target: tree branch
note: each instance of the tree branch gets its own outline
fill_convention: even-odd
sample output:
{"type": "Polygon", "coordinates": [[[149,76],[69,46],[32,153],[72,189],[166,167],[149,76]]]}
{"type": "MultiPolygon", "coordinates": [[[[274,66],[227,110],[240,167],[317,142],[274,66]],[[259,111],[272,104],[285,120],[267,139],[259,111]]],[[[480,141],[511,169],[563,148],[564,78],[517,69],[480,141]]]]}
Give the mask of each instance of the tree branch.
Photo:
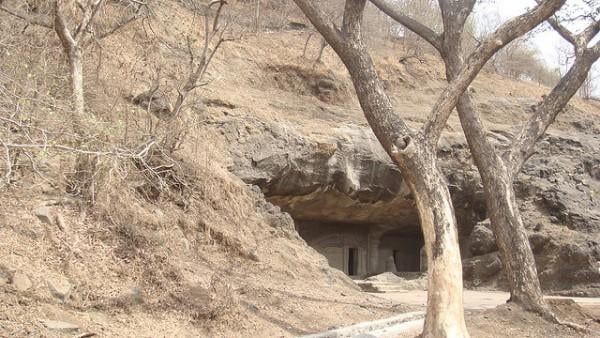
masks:
{"type": "Polygon", "coordinates": [[[73,39],[78,43],[80,39],[87,30],[101,6],[103,5],[104,0],[92,0],[93,2],[85,7],[84,13],[80,23],[76,30],[74,36],[73,34],[73,39]]]}
{"type": "Polygon", "coordinates": [[[328,41],[331,46],[336,45],[340,46],[344,43],[344,39],[340,31],[336,26],[334,22],[329,19],[327,14],[322,11],[318,6],[315,6],[314,1],[306,0],[294,0],[297,5],[302,11],[313,25],[324,37],[328,41]]]}
{"type": "Polygon", "coordinates": [[[583,40],[586,45],[593,40],[593,39],[600,31],[600,19],[589,26],[583,31],[579,34],[581,35],[583,40]]]}
{"type": "Polygon", "coordinates": [[[553,14],[564,4],[565,0],[546,0],[537,6],[532,10],[508,21],[502,25],[492,34],[480,44],[478,48],[470,55],[459,74],[446,88],[434,106],[430,117],[422,129],[422,133],[435,144],[439,139],[448,119],[462,94],[471,83],[488,60],[500,49],[512,41],[530,31],[553,14]]]}
{"type": "Polygon", "coordinates": [[[72,36],[68,28],[62,12],[63,0],[55,0],[53,9],[54,15],[54,28],[65,50],[69,51],[77,46],[77,42],[72,36]]]}
{"type": "Polygon", "coordinates": [[[425,25],[410,17],[401,12],[399,8],[391,4],[391,1],[387,0],[369,0],[383,12],[399,23],[425,40],[439,51],[441,48],[441,35],[425,25]]]}
{"type": "Polygon", "coordinates": [[[134,21],[140,17],[136,14],[132,14],[132,15],[108,30],[99,34],[98,35],[96,39],[101,40],[117,32],[128,25],[129,24],[134,21]]]}
{"type": "Polygon", "coordinates": [[[444,26],[445,34],[450,33],[454,33],[459,34],[458,30],[462,31],[465,23],[471,13],[477,0],[437,0],[442,13],[442,19],[444,22],[444,26]]]}
{"type": "Polygon", "coordinates": [[[581,54],[577,56],[573,64],[567,73],[561,80],[537,107],[534,113],[520,131],[516,138],[512,142],[511,146],[505,155],[507,159],[507,164],[513,174],[517,174],[520,170],[524,162],[532,155],[535,145],[539,138],[543,136],[547,129],[552,123],[568,102],[575,94],[585,80],[593,64],[600,56],[600,42],[597,42],[593,47],[585,49],[581,54]]]}
{"type": "Polygon", "coordinates": [[[565,27],[560,23],[558,21],[556,18],[549,18],[547,21],[558,34],[574,46],[577,47],[578,43],[576,37],[565,27]]]}
{"type": "Polygon", "coordinates": [[[52,30],[53,26],[48,17],[44,19],[39,17],[31,16],[25,13],[20,12],[4,7],[0,2],[0,11],[3,11],[13,16],[23,20],[30,24],[47,28],[52,30]]]}
{"type": "Polygon", "coordinates": [[[363,14],[366,4],[366,0],[347,0],[345,5],[343,18],[342,29],[342,33],[347,41],[353,43],[358,43],[361,39],[361,29],[363,18],[363,14]]]}

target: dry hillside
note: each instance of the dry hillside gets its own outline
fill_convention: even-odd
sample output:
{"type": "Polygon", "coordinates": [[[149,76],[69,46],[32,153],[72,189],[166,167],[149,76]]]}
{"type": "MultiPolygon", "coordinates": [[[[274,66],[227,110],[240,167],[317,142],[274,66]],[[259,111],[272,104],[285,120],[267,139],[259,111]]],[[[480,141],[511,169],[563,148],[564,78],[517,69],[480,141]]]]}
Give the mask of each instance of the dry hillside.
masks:
{"type": "MultiPolygon", "coordinates": [[[[75,323],[80,334],[89,332],[104,336],[291,336],[325,329],[331,326],[388,316],[404,309],[360,291],[343,273],[328,266],[326,259],[308,246],[295,230],[292,218],[265,199],[268,188],[253,186],[234,170],[243,156],[265,146],[253,141],[253,136],[267,134],[283,139],[301,136],[326,149],[333,136],[346,126],[367,127],[345,68],[330,49],[326,49],[321,64],[301,56],[308,31],[292,29],[254,33],[232,24],[231,37],[219,50],[208,71],[208,84],[196,90],[184,106],[181,149],[169,155],[152,142],[173,131],[151,108],[133,104],[131,98],[149,89],[156,78],[160,83],[155,97],[173,102],[188,70],[186,35],[196,31],[197,19],[185,1],[161,1],[148,18],[131,23],[118,33],[86,46],[85,57],[88,138],[74,142],[70,133],[68,75],[58,39],[44,28],[32,26],[0,12],[0,139],[6,143],[39,145],[10,150],[11,169],[10,181],[0,187],[0,336],[57,336],[73,333],[72,328],[52,329],[55,321],[75,323]],[[93,171],[86,182],[72,180],[75,161],[83,156],[93,161],[93,171]],[[144,163],[135,155],[144,150],[144,163]]],[[[442,64],[434,54],[410,59],[397,41],[371,41],[376,62],[399,113],[416,125],[424,120],[445,82],[442,64]]],[[[504,131],[523,121],[529,108],[548,88],[483,72],[470,89],[490,129],[504,131]]],[[[598,138],[600,105],[575,98],[568,112],[560,116],[551,133],[558,134],[582,133],[598,138]]],[[[550,233],[600,241],[598,229],[585,233],[547,222],[550,233]]],[[[456,115],[448,122],[448,135],[462,140],[456,115]]],[[[114,1],[101,17],[105,20],[120,9],[114,1]]],[[[300,139],[295,149],[281,148],[286,154],[305,148],[300,139]]],[[[318,43],[314,39],[308,54],[316,53],[318,43]]],[[[591,204],[598,208],[597,191],[591,204]]],[[[0,167],[0,173],[7,174],[7,166],[0,167]]]]}

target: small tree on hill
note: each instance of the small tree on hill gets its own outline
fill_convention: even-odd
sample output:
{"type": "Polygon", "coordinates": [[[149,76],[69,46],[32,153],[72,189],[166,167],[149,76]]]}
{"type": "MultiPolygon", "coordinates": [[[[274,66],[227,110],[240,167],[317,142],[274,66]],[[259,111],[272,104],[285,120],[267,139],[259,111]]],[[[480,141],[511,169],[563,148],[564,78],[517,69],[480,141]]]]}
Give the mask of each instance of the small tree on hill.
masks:
{"type": "Polygon", "coordinates": [[[130,16],[110,27],[106,31],[94,33],[92,27],[99,12],[105,4],[105,0],[78,0],[68,4],[63,0],[53,0],[48,2],[49,6],[46,13],[40,11],[40,6],[26,4],[24,9],[17,6],[10,7],[5,5],[6,0],[0,0],[0,11],[4,12],[23,20],[29,25],[40,26],[54,31],[59,39],[68,62],[71,85],[72,114],[71,119],[73,131],[79,137],[86,135],[86,130],[82,121],[85,111],[85,106],[83,56],[83,48],[91,35],[95,35],[95,39],[102,39],[114,33],[137,18],[140,12],[141,5],[136,5],[136,10],[130,16]],[[75,12],[74,16],[67,14],[75,12]]]}

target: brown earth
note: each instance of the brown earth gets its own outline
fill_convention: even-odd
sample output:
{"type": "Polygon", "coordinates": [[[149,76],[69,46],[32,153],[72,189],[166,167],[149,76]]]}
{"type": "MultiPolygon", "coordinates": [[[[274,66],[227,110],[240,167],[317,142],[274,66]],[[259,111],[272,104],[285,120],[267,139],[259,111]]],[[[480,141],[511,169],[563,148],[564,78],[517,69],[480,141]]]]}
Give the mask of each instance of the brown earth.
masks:
{"type": "Polygon", "coordinates": [[[568,300],[550,300],[551,308],[561,319],[577,324],[586,329],[579,331],[563,325],[550,324],[535,314],[523,311],[520,307],[508,304],[499,306],[497,308],[483,311],[467,311],[465,315],[469,332],[472,337],[500,338],[509,337],[544,337],[551,338],[574,337],[598,337],[600,333],[600,319],[594,309],[584,308],[568,300]]]}

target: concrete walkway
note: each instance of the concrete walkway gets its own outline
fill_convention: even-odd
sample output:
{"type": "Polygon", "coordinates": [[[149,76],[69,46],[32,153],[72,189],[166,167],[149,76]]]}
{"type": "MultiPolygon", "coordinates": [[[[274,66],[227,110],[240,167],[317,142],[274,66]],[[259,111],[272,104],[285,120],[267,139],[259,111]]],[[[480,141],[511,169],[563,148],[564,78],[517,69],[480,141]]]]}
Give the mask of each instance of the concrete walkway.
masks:
{"type": "MultiPolygon", "coordinates": [[[[493,291],[482,291],[464,290],[464,305],[465,309],[484,309],[493,308],[499,305],[506,303],[509,297],[509,292],[493,291]]],[[[390,300],[398,304],[403,304],[426,307],[427,291],[411,290],[411,291],[387,293],[375,293],[372,295],[390,300]]],[[[551,296],[547,296],[546,299],[572,299],[579,304],[583,306],[600,306],[600,298],[571,297],[551,296]]]]}
{"type": "MultiPolygon", "coordinates": [[[[336,338],[343,337],[366,338],[390,338],[395,337],[399,338],[410,337],[414,337],[420,334],[423,326],[424,318],[424,312],[412,312],[385,319],[360,323],[355,325],[340,328],[320,333],[304,336],[301,338],[336,338]]],[[[484,309],[493,308],[499,305],[506,303],[509,297],[509,292],[493,291],[480,291],[464,290],[464,305],[465,309],[484,309]]],[[[401,304],[426,307],[427,291],[419,291],[413,290],[411,291],[384,293],[372,293],[372,295],[389,300],[396,304],[401,304]]],[[[571,299],[583,306],[600,306],[600,298],[567,297],[553,296],[547,296],[548,299],[571,299]]]]}
{"type": "Polygon", "coordinates": [[[366,338],[377,338],[400,337],[409,336],[413,337],[421,332],[424,321],[425,312],[411,312],[392,317],[373,321],[364,322],[357,324],[327,331],[300,337],[301,338],[339,338],[343,337],[366,338]]]}

